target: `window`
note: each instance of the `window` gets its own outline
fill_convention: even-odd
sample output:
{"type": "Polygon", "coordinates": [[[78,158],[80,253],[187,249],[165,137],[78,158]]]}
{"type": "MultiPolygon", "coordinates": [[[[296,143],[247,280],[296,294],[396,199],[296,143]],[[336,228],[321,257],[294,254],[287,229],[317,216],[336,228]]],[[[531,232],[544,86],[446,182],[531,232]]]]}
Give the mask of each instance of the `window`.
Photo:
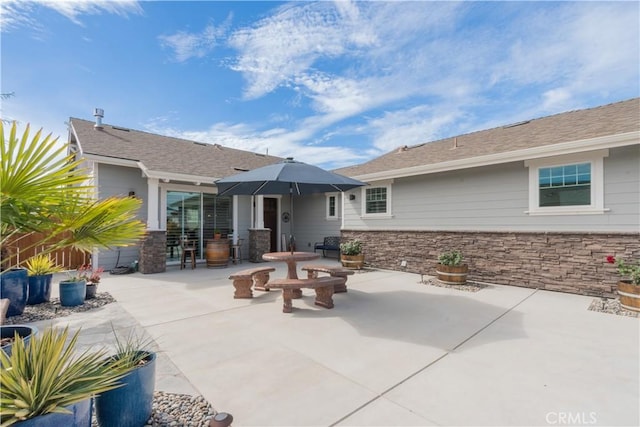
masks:
{"type": "Polygon", "coordinates": [[[363,210],[364,216],[375,217],[387,217],[391,216],[391,182],[383,185],[379,184],[375,186],[367,187],[363,189],[363,210]]]}
{"type": "Polygon", "coordinates": [[[529,167],[529,214],[563,214],[600,213],[604,212],[603,179],[603,158],[608,154],[607,150],[600,150],[596,152],[556,157],[555,159],[543,159],[527,161],[525,165],[529,167]]]}
{"type": "Polygon", "coordinates": [[[568,165],[551,167],[539,168],[538,172],[539,178],[539,207],[562,206],[589,206],[591,203],[591,163],[581,163],[568,165]]]}
{"type": "Polygon", "coordinates": [[[336,219],[339,217],[338,212],[338,194],[326,194],[326,219],[336,219]]]}

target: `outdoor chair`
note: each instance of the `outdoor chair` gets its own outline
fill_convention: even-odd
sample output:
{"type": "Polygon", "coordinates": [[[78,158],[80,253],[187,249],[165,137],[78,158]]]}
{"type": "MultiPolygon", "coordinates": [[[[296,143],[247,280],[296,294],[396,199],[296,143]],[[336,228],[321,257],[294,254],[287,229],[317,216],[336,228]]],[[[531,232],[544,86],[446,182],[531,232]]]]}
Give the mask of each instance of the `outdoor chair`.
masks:
{"type": "Polygon", "coordinates": [[[180,245],[182,250],[180,268],[181,269],[185,268],[186,260],[187,256],[190,256],[191,266],[193,270],[196,266],[196,258],[197,240],[189,240],[187,236],[182,236],[180,245]]]}
{"type": "Polygon", "coordinates": [[[316,242],[314,245],[314,253],[318,250],[322,250],[323,257],[326,257],[326,251],[335,251],[340,252],[340,236],[330,236],[328,237],[324,237],[323,242],[316,242]]]}

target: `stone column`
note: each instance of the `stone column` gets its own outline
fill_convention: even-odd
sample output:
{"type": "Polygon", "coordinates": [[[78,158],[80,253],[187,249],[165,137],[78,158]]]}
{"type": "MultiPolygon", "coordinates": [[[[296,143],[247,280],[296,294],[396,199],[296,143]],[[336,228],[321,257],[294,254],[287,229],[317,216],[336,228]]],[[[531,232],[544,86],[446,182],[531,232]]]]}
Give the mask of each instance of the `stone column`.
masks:
{"type": "Polygon", "coordinates": [[[251,228],[249,231],[249,262],[264,262],[262,255],[266,253],[270,252],[270,236],[271,230],[267,228],[251,228]]]}
{"type": "Polygon", "coordinates": [[[139,270],[142,274],[160,273],[166,271],[166,231],[162,230],[148,230],[140,245],[139,270]]]}

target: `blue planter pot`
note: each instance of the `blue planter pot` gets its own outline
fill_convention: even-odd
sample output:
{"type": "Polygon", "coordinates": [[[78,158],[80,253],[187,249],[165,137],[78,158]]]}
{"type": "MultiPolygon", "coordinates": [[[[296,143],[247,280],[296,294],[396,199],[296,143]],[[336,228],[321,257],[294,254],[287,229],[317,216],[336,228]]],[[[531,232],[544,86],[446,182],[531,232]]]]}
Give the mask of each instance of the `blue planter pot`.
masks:
{"type": "Polygon", "coordinates": [[[91,427],[92,409],[91,399],[87,399],[66,407],[68,409],[73,413],[69,414],[53,413],[40,416],[14,424],[14,426],[25,427],[59,427],[63,426],[68,427],[91,427]]]}
{"type": "Polygon", "coordinates": [[[28,278],[28,294],[27,305],[34,305],[50,301],[51,285],[53,274],[44,275],[30,276],[28,278]]]}
{"type": "Polygon", "coordinates": [[[60,302],[62,306],[76,306],[84,304],[86,293],[86,280],[81,280],[79,281],[61,281],[59,284],[60,302]]]}
{"type": "MultiPolygon", "coordinates": [[[[16,332],[23,340],[26,346],[34,335],[36,334],[38,330],[35,326],[19,325],[4,325],[0,327],[0,338],[10,338],[14,337],[16,332]]],[[[7,356],[11,356],[12,351],[13,343],[10,343],[1,347],[1,351],[5,352],[7,356]]]]}
{"type": "Polygon", "coordinates": [[[125,385],[98,395],[95,400],[96,417],[100,427],[140,427],[145,425],[152,413],[153,395],[155,384],[156,354],[151,352],[147,363],[143,366],[136,368],[120,380],[125,385]]]}
{"type": "Polygon", "coordinates": [[[23,313],[27,301],[28,293],[28,275],[26,269],[20,269],[19,268],[6,270],[0,274],[0,298],[9,298],[10,304],[6,316],[9,317],[19,315],[23,313]]]}

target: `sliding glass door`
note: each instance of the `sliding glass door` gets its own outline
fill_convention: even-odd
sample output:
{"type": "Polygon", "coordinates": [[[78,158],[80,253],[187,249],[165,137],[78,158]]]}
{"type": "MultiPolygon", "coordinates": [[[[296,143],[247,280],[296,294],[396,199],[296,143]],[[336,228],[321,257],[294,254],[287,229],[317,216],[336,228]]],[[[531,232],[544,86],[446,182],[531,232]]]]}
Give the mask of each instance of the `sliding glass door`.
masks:
{"type": "Polygon", "coordinates": [[[232,220],[232,203],[230,197],[219,197],[214,194],[195,192],[167,191],[167,222],[166,226],[167,232],[167,261],[179,261],[181,256],[180,239],[185,238],[197,241],[197,259],[203,259],[207,240],[213,239],[214,231],[218,231],[224,235],[229,235],[233,232],[231,228],[232,220]]]}

